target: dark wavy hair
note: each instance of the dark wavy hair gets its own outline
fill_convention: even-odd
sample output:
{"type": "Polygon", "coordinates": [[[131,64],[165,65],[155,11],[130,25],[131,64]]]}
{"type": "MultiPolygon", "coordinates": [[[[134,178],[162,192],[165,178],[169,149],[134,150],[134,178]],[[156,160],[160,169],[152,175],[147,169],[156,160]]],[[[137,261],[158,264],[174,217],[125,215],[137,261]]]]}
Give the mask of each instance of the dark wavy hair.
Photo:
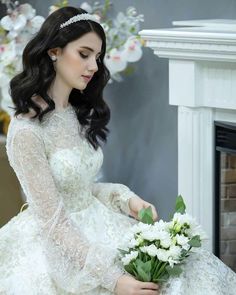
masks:
{"type": "Polygon", "coordinates": [[[52,62],[47,52],[49,49],[57,47],[64,48],[68,43],[77,39],[89,32],[94,32],[102,39],[102,48],[100,56],[97,63],[98,69],[94,74],[92,79],[82,93],[77,89],[73,88],[69,96],[69,103],[74,107],[79,122],[83,127],[87,126],[86,131],[86,138],[96,150],[100,146],[99,139],[106,142],[109,130],[106,126],[110,119],[110,110],[103,98],[103,90],[107,83],[111,74],[103,62],[106,51],[106,38],[105,33],[101,25],[96,22],[89,20],[78,21],[63,28],[59,29],[60,24],[66,21],[70,18],[78,14],[87,13],[84,9],[67,6],[59,9],[49,15],[42,25],[39,31],[28,43],[24,49],[22,58],[23,70],[10,80],[10,94],[14,104],[15,116],[21,113],[25,114],[29,112],[29,107],[33,108],[36,113],[32,118],[39,118],[40,123],[45,114],[55,109],[55,103],[47,93],[50,86],[56,75],[52,62]],[[31,98],[38,94],[49,106],[44,110],[37,106],[31,98]]]}

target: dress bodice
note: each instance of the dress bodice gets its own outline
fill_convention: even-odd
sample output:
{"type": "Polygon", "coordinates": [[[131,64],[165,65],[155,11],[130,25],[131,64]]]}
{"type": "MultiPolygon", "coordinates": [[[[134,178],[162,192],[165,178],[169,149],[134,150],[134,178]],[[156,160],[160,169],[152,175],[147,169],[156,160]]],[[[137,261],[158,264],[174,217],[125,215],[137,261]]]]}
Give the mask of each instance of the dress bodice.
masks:
{"type": "MultiPolygon", "coordinates": [[[[78,120],[73,106],[69,103],[68,107],[60,111],[54,110],[43,117],[43,121],[40,123],[38,119],[34,120],[33,119],[20,117],[22,129],[23,125],[34,129],[44,141],[45,150],[54,180],[58,190],[63,198],[65,206],[70,212],[85,209],[91,202],[93,197],[91,191],[91,184],[95,179],[102,165],[103,159],[103,153],[100,146],[96,151],[85,137],[85,129],[83,129],[78,120]]],[[[13,123],[17,119],[13,118],[13,123]]]]}

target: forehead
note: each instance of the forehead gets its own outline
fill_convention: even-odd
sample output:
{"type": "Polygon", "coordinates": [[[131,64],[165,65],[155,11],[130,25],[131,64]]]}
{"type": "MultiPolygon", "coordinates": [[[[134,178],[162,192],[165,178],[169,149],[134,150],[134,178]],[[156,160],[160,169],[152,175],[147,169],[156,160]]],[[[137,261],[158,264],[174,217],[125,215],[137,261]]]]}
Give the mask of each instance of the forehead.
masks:
{"type": "Polygon", "coordinates": [[[102,41],[100,37],[95,33],[94,32],[90,32],[83,35],[83,36],[71,42],[70,41],[71,46],[76,47],[88,47],[92,49],[96,52],[100,52],[102,47],[102,41]]]}

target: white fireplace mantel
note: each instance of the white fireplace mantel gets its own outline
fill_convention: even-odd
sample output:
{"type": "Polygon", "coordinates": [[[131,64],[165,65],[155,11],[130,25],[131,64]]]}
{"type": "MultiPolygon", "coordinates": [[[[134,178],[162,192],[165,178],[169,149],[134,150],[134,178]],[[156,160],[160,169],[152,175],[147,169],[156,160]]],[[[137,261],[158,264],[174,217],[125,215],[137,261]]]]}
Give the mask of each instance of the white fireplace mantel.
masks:
{"type": "Polygon", "coordinates": [[[226,121],[236,123],[236,20],[194,20],[174,22],[175,28],[144,30],[138,32],[145,41],[146,46],[152,48],[157,56],[169,59],[169,104],[178,106],[178,193],[183,195],[187,206],[188,212],[196,217],[206,231],[209,237],[208,249],[213,250],[214,221],[213,217],[214,205],[214,121],[226,121]]]}

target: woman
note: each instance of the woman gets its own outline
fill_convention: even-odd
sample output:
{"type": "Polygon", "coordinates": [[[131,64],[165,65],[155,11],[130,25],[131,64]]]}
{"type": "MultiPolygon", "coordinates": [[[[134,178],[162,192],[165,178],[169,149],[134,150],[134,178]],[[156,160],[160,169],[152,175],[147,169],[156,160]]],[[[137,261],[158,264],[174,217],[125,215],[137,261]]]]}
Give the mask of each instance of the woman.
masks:
{"type": "Polygon", "coordinates": [[[54,12],[46,20],[38,33],[27,45],[23,53],[23,71],[12,79],[10,85],[12,99],[15,105],[16,112],[9,125],[6,148],[10,164],[13,168],[25,193],[29,207],[10,220],[0,231],[0,294],[50,294],[117,295],[191,294],[204,294],[203,290],[210,294],[231,294],[236,286],[235,274],[213,255],[204,251],[192,257],[186,265],[184,274],[179,278],[170,280],[161,290],[157,284],[138,281],[124,271],[116,258],[123,234],[131,226],[137,222],[137,214],[140,209],[151,205],[155,221],[157,214],[155,207],[138,196],[124,185],[111,183],[96,183],[94,180],[102,164],[103,154],[98,140],[106,141],[108,130],[106,126],[110,117],[109,109],[103,99],[102,92],[109,79],[109,72],[103,63],[106,47],[104,31],[94,17],[88,14],[84,10],[66,6],[54,12]],[[199,287],[195,288],[197,278],[199,287]],[[208,282],[212,277],[213,283],[208,282]],[[203,273],[198,271],[204,269],[203,273]]]}

